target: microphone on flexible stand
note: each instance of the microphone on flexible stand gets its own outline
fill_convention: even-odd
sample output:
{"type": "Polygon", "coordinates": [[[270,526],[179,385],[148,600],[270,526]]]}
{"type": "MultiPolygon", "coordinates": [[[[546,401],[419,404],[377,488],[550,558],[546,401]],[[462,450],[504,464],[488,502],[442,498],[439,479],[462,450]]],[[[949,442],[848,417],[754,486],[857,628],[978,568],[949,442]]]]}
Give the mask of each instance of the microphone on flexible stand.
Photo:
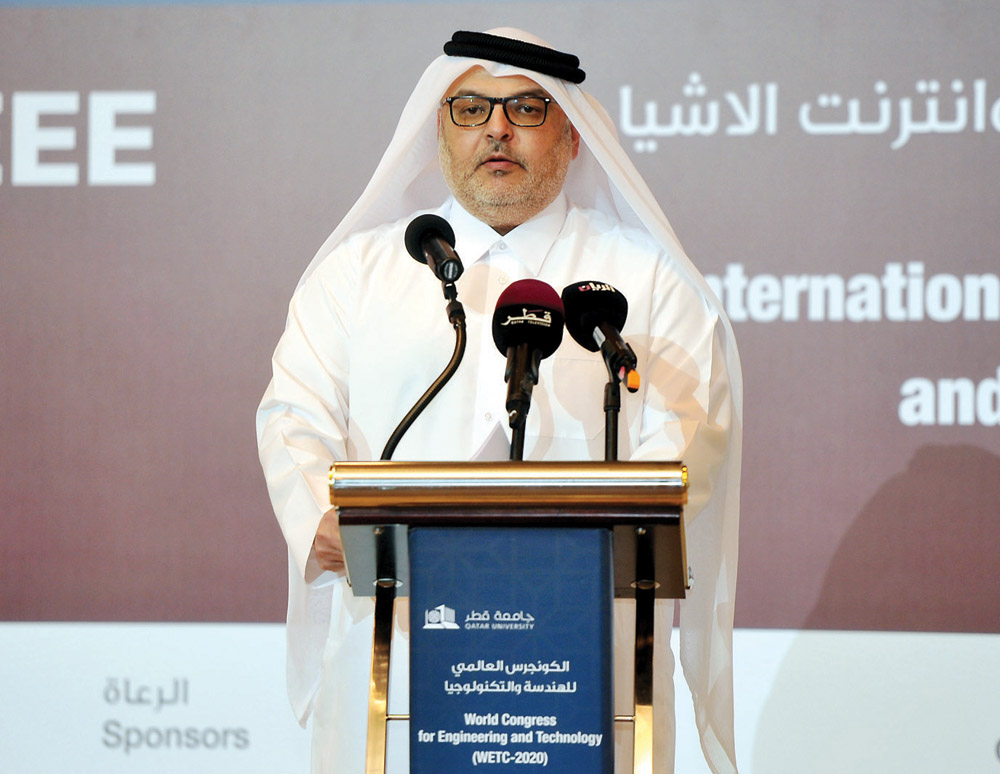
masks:
{"type": "Polygon", "coordinates": [[[628,305],[625,296],[610,284],[594,281],[572,283],[563,290],[562,297],[566,318],[566,326],[572,338],[583,347],[594,352],[601,351],[609,374],[609,381],[605,389],[605,460],[617,460],[618,419],[621,403],[619,383],[624,382],[629,392],[636,392],[640,385],[640,376],[637,370],[637,357],[631,348],[622,338],[620,332],[627,318],[628,305]]]}
{"type": "Polygon", "coordinates": [[[508,413],[509,425],[513,431],[510,460],[523,459],[524,430],[533,387],[538,381],[538,369],[541,360],[553,354],[561,342],[564,322],[563,305],[557,293],[550,285],[536,279],[526,279],[512,283],[499,297],[493,318],[492,329],[494,341],[500,352],[508,358],[504,376],[508,387],[505,407],[508,413]]]}
{"type": "Polygon", "coordinates": [[[442,217],[432,214],[417,216],[408,226],[404,235],[404,244],[409,254],[416,260],[429,266],[434,274],[441,282],[447,305],[448,317],[455,331],[456,340],[452,357],[445,369],[429,387],[392,433],[381,455],[381,460],[389,460],[403,435],[456,371],[464,355],[466,344],[466,318],[463,306],[458,300],[455,283],[463,272],[462,262],[454,250],[455,236],[450,224],[442,217]]]}
{"type": "Polygon", "coordinates": [[[454,283],[461,275],[464,269],[461,261],[454,249],[456,239],[453,229],[445,219],[437,215],[430,213],[416,217],[408,226],[404,236],[404,242],[407,250],[414,259],[429,266],[437,278],[443,282],[454,283]]]}
{"type": "Polygon", "coordinates": [[[441,282],[445,298],[449,301],[448,310],[449,319],[454,326],[457,315],[461,315],[464,322],[464,310],[457,300],[457,290],[454,284],[464,272],[463,264],[454,249],[456,239],[453,229],[445,219],[431,212],[417,217],[408,225],[404,235],[404,244],[409,254],[416,260],[427,265],[441,282]]]}

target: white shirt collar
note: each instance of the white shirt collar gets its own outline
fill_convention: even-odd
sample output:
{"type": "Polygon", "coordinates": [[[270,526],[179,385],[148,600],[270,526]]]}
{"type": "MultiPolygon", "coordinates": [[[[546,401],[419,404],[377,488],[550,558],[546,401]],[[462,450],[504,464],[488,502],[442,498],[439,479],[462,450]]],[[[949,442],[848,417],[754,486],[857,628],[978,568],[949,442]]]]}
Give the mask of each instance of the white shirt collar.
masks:
{"type": "Polygon", "coordinates": [[[487,224],[479,220],[469,213],[453,198],[443,209],[443,215],[449,222],[456,234],[456,251],[465,263],[469,264],[485,258],[493,247],[503,242],[525,266],[532,276],[537,276],[544,260],[563,227],[568,209],[566,197],[561,194],[540,213],[502,236],[487,224]]]}

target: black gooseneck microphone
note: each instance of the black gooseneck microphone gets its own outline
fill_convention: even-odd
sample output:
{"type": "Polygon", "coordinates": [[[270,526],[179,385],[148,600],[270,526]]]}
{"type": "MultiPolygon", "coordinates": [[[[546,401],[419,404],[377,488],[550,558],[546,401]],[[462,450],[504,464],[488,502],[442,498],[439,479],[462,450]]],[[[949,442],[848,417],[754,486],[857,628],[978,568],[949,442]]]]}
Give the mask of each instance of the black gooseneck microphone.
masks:
{"type": "Polygon", "coordinates": [[[404,237],[405,246],[410,255],[419,262],[427,264],[442,283],[454,283],[463,273],[464,267],[454,248],[456,239],[453,229],[445,219],[435,214],[424,214],[416,218],[408,225],[404,237]]]}
{"type": "Polygon", "coordinates": [[[583,347],[594,352],[601,351],[611,376],[623,382],[630,392],[638,391],[640,379],[636,370],[637,358],[630,346],[622,338],[620,332],[627,318],[628,304],[624,295],[610,284],[596,281],[585,281],[572,284],[563,289],[562,298],[566,319],[566,326],[572,338],[583,347]]]}
{"type": "Polygon", "coordinates": [[[499,350],[508,359],[504,377],[508,387],[506,405],[509,423],[513,433],[510,459],[517,460],[523,459],[524,429],[533,387],[538,381],[538,368],[541,360],[553,354],[561,342],[564,322],[563,305],[556,291],[547,283],[533,279],[524,279],[511,284],[499,297],[493,318],[492,327],[494,341],[499,350]]]}
{"type": "Polygon", "coordinates": [[[613,461],[618,459],[618,419],[621,406],[620,383],[624,382],[629,392],[637,392],[640,384],[636,355],[620,334],[627,317],[628,305],[625,296],[610,284],[596,281],[576,282],[563,289],[562,296],[566,317],[566,325],[573,339],[583,347],[594,352],[601,351],[609,376],[604,395],[605,427],[605,461],[613,461]]]}
{"type": "Polygon", "coordinates": [[[408,226],[404,235],[404,244],[409,254],[417,261],[428,265],[441,282],[447,305],[447,312],[456,336],[452,358],[442,372],[418,400],[392,433],[381,455],[381,460],[389,460],[402,437],[419,415],[450,379],[461,363],[466,346],[466,318],[463,306],[457,299],[457,290],[455,282],[463,272],[462,262],[454,250],[455,238],[454,231],[446,220],[434,214],[426,214],[417,217],[408,226]]]}

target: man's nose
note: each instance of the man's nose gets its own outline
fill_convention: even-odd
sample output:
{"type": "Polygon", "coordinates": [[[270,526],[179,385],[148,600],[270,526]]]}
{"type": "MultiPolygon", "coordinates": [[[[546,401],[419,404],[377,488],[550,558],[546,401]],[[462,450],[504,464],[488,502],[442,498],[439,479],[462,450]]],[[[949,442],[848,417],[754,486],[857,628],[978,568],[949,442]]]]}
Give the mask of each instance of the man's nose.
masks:
{"type": "Polygon", "coordinates": [[[495,140],[510,140],[513,134],[513,126],[507,118],[503,104],[499,103],[494,106],[492,114],[486,125],[486,132],[488,137],[495,140]]]}

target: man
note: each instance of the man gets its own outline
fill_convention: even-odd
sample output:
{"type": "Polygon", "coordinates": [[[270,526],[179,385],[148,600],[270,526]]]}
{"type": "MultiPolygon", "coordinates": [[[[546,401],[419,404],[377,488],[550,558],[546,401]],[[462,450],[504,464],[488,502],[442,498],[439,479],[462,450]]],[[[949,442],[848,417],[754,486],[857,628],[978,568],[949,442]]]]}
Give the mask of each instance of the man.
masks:
{"type": "MultiPolygon", "coordinates": [[[[584,79],[577,60],[515,30],[457,33],[417,84],[389,147],[365,192],[318,253],[291,300],[286,330],[274,354],[274,376],[258,412],[258,442],[273,504],[290,549],[289,686],[293,707],[302,723],[314,710],[314,771],[362,772],[372,605],[346,588],[336,516],[329,506],[326,471],[335,459],[376,459],[396,424],[447,362],[453,338],[436,280],[403,250],[403,231],[415,213],[432,209],[451,223],[466,270],[457,286],[468,316],[469,339],[463,365],[397,446],[394,459],[471,459],[498,424],[505,428],[504,358],[492,343],[490,322],[497,298],[509,282],[533,276],[559,289],[578,280],[611,282],[630,300],[624,335],[636,351],[645,385],[623,400],[619,446],[621,459],[684,459],[693,473],[686,517],[689,559],[698,581],[681,607],[681,654],[707,761],[715,772],[735,772],[732,714],[731,632],[736,550],[742,402],[739,363],[729,323],[705,282],[687,259],[657,204],[618,144],[608,115],[577,84],[584,79]]],[[[602,458],[604,364],[567,337],[554,356],[543,361],[526,427],[525,458],[568,460],[602,458]]],[[[659,639],[656,694],[657,756],[663,771],[673,770],[672,658],[666,645],[673,606],[658,608],[659,639]]],[[[630,641],[628,604],[616,606],[616,710],[627,706],[630,680],[619,642],[630,641]]],[[[391,672],[390,711],[406,711],[406,648],[396,647],[391,672]]],[[[396,643],[405,643],[408,609],[397,604],[396,643]]]]}

